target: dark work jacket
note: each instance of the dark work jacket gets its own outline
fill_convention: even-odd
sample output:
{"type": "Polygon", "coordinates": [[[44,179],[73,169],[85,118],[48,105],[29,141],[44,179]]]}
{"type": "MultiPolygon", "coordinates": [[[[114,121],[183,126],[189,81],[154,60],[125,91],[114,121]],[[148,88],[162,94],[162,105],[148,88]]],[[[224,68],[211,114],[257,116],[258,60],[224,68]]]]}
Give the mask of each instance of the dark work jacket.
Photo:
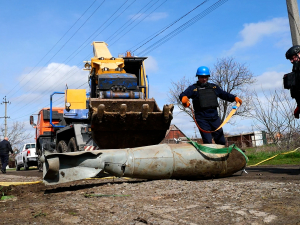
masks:
{"type": "Polygon", "coordinates": [[[296,78],[298,82],[296,82],[296,86],[291,88],[290,91],[292,99],[293,98],[295,98],[296,102],[298,107],[300,107],[300,86],[299,82],[300,78],[300,62],[297,62],[293,64],[293,68],[292,71],[296,74],[296,78]]]}
{"type": "Polygon", "coordinates": [[[205,108],[201,109],[198,104],[199,104],[199,94],[197,88],[197,86],[202,87],[207,87],[207,85],[212,85],[216,87],[214,89],[217,97],[230,102],[234,102],[236,96],[231,94],[224,91],[218,86],[214,84],[210,83],[203,84],[197,83],[188,87],[185,91],[181,93],[179,97],[181,101],[183,96],[187,96],[189,98],[193,99],[193,107],[195,111],[195,116],[199,118],[208,119],[214,119],[218,118],[218,114],[217,107],[213,108],[205,108]]]}
{"type": "Polygon", "coordinates": [[[13,152],[11,146],[9,142],[10,141],[4,140],[0,142],[0,155],[8,155],[10,151],[12,154],[13,152]]]}

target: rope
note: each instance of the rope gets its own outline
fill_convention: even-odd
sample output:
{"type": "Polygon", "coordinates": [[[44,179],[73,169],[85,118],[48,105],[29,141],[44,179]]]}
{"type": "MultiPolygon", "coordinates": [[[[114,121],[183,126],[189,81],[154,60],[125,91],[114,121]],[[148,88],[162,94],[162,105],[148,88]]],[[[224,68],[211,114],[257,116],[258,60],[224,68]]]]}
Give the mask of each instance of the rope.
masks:
{"type": "Polygon", "coordinates": [[[239,106],[240,108],[240,104],[241,103],[237,102],[236,106],[233,106],[231,111],[224,121],[223,122],[216,130],[212,131],[207,131],[201,128],[198,124],[196,120],[193,108],[191,107],[192,106],[188,107],[191,111],[193,116],[193,118],[199,130],[205,133],[211,133],[215,132],[223,127],[235,113],[237,110],[239,106]]]}
{"type": "Polygon", "coordinates": [[[298,151],[300,147],[299,147],[294,150],[287,152],[277,154],[271,157],[260,162],[253,165],[249,165],[249,167],[256,166],[260,164],[270,160],[278,156],[279,155],[284,155],[292,153],[297,151],[297,149],[298,151]]]}

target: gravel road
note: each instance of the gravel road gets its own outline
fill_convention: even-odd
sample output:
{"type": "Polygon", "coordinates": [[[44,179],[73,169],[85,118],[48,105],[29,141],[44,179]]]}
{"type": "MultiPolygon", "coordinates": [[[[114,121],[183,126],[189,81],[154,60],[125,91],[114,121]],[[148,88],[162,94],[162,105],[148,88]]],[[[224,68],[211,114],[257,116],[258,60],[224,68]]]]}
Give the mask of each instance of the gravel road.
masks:
{"type": "MultiPolygon", "coordinates": [[[[6,195],[15,195],[12,199],[0,202],[1,224],[141,224],[264,224],[300,224],[300,171],[299,166],[261,166],[246,168],[248,174],[239,172],[228,178],[204,180],[147,180],[111,178],[84,180],[53,186],[47,186],[39,184],[3,187],[2,192],[6,195]]],[[[0,174],[0,182],[7,181],[34,181],[41,180],[42,174],[35,170],[28,171],[10,171],[6,174],[0,174]]]]}

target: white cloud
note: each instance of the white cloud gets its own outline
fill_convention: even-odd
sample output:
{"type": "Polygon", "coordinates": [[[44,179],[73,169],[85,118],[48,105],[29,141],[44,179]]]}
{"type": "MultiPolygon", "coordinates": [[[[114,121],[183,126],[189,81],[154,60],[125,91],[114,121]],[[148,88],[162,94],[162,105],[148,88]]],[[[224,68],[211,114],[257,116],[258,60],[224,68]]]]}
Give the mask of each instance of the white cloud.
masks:
{"type": "Polygon", "coordinates": [[[47,67],[38,69],[34,71],[29,74],[24,74],[19,77],[19,80],[21,88],[28,92],[33,93],[42,93],[46,94],[51,93],[55,91],[64,91],[66,84],[67,84],[69,88],[77,88],[78,84],[87,83],[87,76],[88,76],[87,72],[75,66],[71,66],[63,64],[55,63],[50,63],[47,67]]]}
{"type": "Polygon", "coordinates": [[[237,124],[233,126],[227,123],[223,128],[224,133],[229,133],[230,135],[234,135],[239,134],[246,133],[254,131],[256,131],[256,129],[253,125],[252,127],[253,121],[252,119],[245,119],[247,120],[242,120],[237,123],[237,124]]]}
{"type": "Polygon", "coordinates": [[[273,90],[281,88],[283,88],[283,75],[285,74],[284,72],[268,71],[266,72],[265,72],[259,76],[258,76],[254,78],[258,81],[253,85],[252,84],[253,89],[254,89],[257,91],[264,89],[262,90],[273,90]]]}
{"type": "Polygon", "coordinates": [[[158,65],[156,60],[151,56],[149,56],[145,61],[145,67],[146,73],[149,72],[156,72],[158,69],[158,65]]]}
{"type": "MultiPolygon", "coordinates": [[[[286,18],[274,18],[271,20],[265,21],[263,22],[244,24],[244,29],[241,31],[239,33],[242,38],[242,40],[238,42],[235,43],[231,49],[226,53],[231,54],[232,54],[238,50],[244,48],[250,47],[255,45],[264,38],[266,37],[273,36],[285,36],[286,32],[290,31],[289,30],[288,19],[286,18]]],[[[279,41],[278,45],[282,45],[283,44],[281,43],[286,41],[279,40],[279,41]]]]}

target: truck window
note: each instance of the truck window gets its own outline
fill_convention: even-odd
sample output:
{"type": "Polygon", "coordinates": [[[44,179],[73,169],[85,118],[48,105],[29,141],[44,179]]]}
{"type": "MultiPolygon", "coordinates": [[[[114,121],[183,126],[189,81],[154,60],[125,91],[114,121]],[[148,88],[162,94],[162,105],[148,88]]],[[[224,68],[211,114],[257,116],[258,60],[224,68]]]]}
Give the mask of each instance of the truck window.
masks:
{"type": "Polygon", "coordinates": [[[37,125],[41,124],[40,123],[40,113],[38,114],[37,125]]]}
{"type": "Polygon", "coordinates": [[[30,144],[28,144],[25,146],[25,150],[26,149],[30,148],[30,144]]]}

